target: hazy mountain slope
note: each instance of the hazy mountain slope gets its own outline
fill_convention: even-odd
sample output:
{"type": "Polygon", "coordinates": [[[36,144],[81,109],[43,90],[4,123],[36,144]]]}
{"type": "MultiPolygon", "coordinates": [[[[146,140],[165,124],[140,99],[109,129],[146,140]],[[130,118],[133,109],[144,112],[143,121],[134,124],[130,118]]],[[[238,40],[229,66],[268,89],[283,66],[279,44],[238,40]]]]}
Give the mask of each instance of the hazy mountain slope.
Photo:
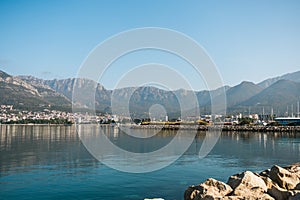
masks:
{"type": "MultiPolygon", "coordinates": [[[[56,80],[58,79],[44,81],[44,84],[47,85],[57,92],[61,93],[62,94],[67,97],[71,102],[72,100],[72,96],[74,85],[78,86],[83,91],[89,91],[94,88],[95,88],[95,105],[97,110],[104,111],[109,111],[111,95],[112,91],[108,90],[105,89],[102,85],[91,80],[80,78],[71,78],[73,79],[68,79],[56,80]]],[[[92,106],[90,105],[84,105],[82,106],[88,107],[92,106]]],[[[84,93],[82,97],[83,99],[84,97],[84,93]]]]}
{"type": "Polygon", "coordinates": [[[270,106],[274,108],[275,110],[279,110],[282,113],[286,110],[287,106],[294,105],[296,110],[296,104],[298,100],[299,102],[300,92],[300,83],[287,80],[279,80],[258,94],[247,100],[241,103],[240,105],[249,106],[253,106],[253,107],[257,106],[260,107],[264,106],[266,107],[270,106]]]}
{"type": "Polygon", "coordinates": [[[46,105],[48,106],[48,102],[44,100],[42,96],[39,94],[38,90],[31,85],[25,82],[20,79],[13,77],[2,71],[0,71],[0,104],[13,105],[18,108],[35,110],[46,105]]]}
{"type": "Polygon", "coordinates": [[[49,86],[45,84],[43,79],[39,79],[31,76],[18,76],[18,78],[19,78],[31,85],[37,90],[41,97],[55,108],[58,109],[66,109],[66,108],[70,110],[71,108],[71,101],[62,94],[57,92],[54,90],[49,86]]]}
{"type": "Polygon", "coordinates": [[[276,82],[280,80],[288,80],[296,82],[300,82],[300,71],[297,71],[297,72],[285,74],[285,75],[280,76],[273,78],[267,79],[257,84],[263,88],[266,88],[270,86],[276,82]]]}
{"type": "Polygon", "coordinates": [[[244,81],[238,85],[231,88],[227,90],[226,94],[227,100],[227,106],[230,107],[234,106],[252,97],[262,91],[262,89],[260,86],[256,85],[253,83],[244,81]]]}
{"type": "MultiPolygon", "coordinates": [[[[91,80],[77,78],[57,80],[58,79],[50,80],[46,80],[40,79],[30,76],[18,76],[23,80],[32,85],[34,85],[44,98],[46,100],[58,106],[66,107],[71,108],[72,96],[74,85],[75,83],[78,86],[83,87],[83,91],[87,91],[92,88],[96,87],[95,98],[95,105],[97,110],[105,111],[109,111],[110,103],[110,99],[111,91],[107,90],[102,86],[91,80]]],[[[91,107],[91,105],[82,105],[82,107],[91,107]]],[[[84,93],[82,98],[85,98],[84,93]]]]}
{"type": "MultiPolygon", "coordinates": [[[[225,86],[212,91],[205,90],[196,92],[182,89],[174,91],[167,91],[153,87],[141,87],[137,88],[133,87],[110,90],[106,90],[102,85],[91,80],[79,78],[75,78],[59,80],[46,80],[40,79],[30,76],[24,76],[14,77],[4,72],[0,71],[0,83],[1,104],[13,104],[18,106],[39,108],[42,105],[50,105],[55,108],[60,109],[71,108],[72,95],[73,89],[75,84],[82,89],[81,97],[88,103],[90,96],[84,94],[92,88],[95,88],[95,106],[98,111],[110,112],[113,104],[114,112],[124,113],[128,108],[132,116],[142,115],[146,117],[149,116],[149,112],[154,104],[159,104],[163,106],[168,115],[177,116],[183,108],[185,113],[192,115],[197,115],[195,96],[198,101],[200,106],[200,113],[210,113],[210,108],[211,96],[218,98],[222,91],[226,93],[228,109],[229,112],[243,112],[251,108],[254,113],[263,107],[277,107],[282,113],[290,104],[296,104],[299,99],[300,93],[299,87],[300,81],[300,71],[294,73],[288,74],[272,79],[268,79],[258,85],[250,82],[244,82],[233,87],[225,86]],[[268,87],[266,86],[279,79],[278,81],[268,87]],[[180,106],[180,102],[184,105],[182,109],[180,106]],[[293,81],[285,79],[293,79],[293,81]]],[[[85,108],[89,108],[94,105],[79,105],[85,108]]]]}
{"type": "Polygon", "coordinates": [[[163,90],[153,87],[143,87],[135,88],[132,87],[128,88],[117,89],[113,91],[112,98],[114,112],[120,113],[120,114],[126,111],[128,108],[130,113],[133,117],[141,114],[144,117],[149,117],[149,111],[151,107],[157,104],[162,105],[165,109],[166,114],[173,117],[178,116],[176,113],[180,112],[180,105],[175,93],[176,92],[163,90]]]}

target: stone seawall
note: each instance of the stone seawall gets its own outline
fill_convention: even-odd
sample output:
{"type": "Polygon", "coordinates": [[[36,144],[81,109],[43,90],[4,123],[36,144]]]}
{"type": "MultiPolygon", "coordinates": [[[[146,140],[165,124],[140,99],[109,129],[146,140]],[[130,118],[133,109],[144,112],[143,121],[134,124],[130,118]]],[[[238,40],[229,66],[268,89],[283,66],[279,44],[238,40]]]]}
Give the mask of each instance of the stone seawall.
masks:
{"type": "Polygon", "coordinates": [[[298,163],[285,167],[281,167],[276,165],[271,168],[264,171],[258,174],[258,173],[247,171],[231,176],[226,183],[210,178],[204,182],[196,186],[191,186],[186,189],[184,196],[184,200],[300,200],[300,163],[298,163]]]}
{"type": "MultiPolygon", "coordinates": [[[[222,131],[245,131],[250,132],[248,131],[259,132],[300,132],[300,126],[238,126],[234,125],[230,126],[226,125],[222,127],[222,131]]],[[[134,125],[130,128],[137,129],[148,129],[169,130],[179,130],[177,129],[184,130],[191,130],[206,131],[211,128],[213,129],[214,128],[218,129],[222,126],[208,126],[188,125],[134,125]]]]}

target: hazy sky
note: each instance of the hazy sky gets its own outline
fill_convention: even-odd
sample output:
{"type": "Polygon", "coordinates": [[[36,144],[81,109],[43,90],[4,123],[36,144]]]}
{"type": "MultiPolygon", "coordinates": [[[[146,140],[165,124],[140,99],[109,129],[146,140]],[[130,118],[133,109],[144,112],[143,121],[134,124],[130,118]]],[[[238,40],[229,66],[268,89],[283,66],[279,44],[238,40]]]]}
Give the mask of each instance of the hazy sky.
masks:
{"type": "MultiPolygon", "coordinates": [[[[0,69],[14,75],[31,75],[46,79],[75,77],[80,66],[91,50],[104,40],[120,32],[135,28],[148,27],[159,27],[171,29],[181,32],[191,37],[204,47],[207,52],[217,65],[225,84],[232,85],[238,84],[243,80],[258,82],[270,77],[300,70],[300,1],[253,0],[245,1],[173,1],[139,1],[88,0],[74,1],[61,0],[53,1],[27,1],[1,0],[0,5],[0,69]]],[[[132,66],[152,62],[174,65],[175,69],[185,69],[185,64],[175,60],[164,54],[149,51],[141,54],[130,55],[112,69],[107,77],[102,80],[103,85],[108,88],[113,88],[114,76],[120,75],[132,66]]],[[[199,85],[198,89],[202,89],[203,85],[197,83],[197,79],[191,71],[190,76],[194,85],[199,85]]]]}

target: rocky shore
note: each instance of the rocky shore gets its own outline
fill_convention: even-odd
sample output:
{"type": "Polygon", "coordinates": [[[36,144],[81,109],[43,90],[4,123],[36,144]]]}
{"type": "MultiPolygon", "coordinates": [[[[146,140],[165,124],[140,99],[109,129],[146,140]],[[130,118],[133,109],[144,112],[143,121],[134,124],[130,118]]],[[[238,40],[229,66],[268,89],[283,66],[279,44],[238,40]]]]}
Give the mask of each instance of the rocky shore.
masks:
{"type": "MultiPolygon", "coordinates": [[[[300,126],[242,126],[228,125],[224,125],[226,126],[222,126],[222,131],[236,131],[265,132],[300,132],[300,126]]],[[[130,128],[137,129],[148,129],[169,130],[179,130],[177,129],[184,130],[191,130],[206,131],[210,128],[214,128],[214,127],[210,126],[200,125],[201,126],[195,125],[134,125],[130,128]]],[[[215,129],[216,128],[220,128],[220,126],[215,126],[215,129]]]]}
{"type": "Polygon", "coordinates": [[[191,186],[186,189],[184,196],[184,200],[300,200],[300,163],[298,163],[285,167],[281,167],[276,165],[271,168],[264,171],[258,174],[258,173],[247,171],[231,176],[226,183],[210,178],[204,182],[196,186],[191,186]]]}

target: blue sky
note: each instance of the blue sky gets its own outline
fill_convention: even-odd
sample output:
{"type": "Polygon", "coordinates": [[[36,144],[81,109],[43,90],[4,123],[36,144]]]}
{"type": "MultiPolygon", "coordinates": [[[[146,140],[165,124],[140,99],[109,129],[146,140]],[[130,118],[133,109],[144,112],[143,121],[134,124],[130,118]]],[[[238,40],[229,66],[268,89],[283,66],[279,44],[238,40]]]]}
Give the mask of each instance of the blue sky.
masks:
{"type": "MultiPolygon", "coordinates": [[[[25,1],[4,0],[0,2],[0,69],[14,75],[31,75],[45,79],[75,77],[80,66],[89,53],[101,42],[115,34],[129,29],[145,27],[159,27],[171,29],[184,33],[192,38],[202,45],[217,65],[225,84],[233,86],[244,80],[258,82],[270,77],[300,70],[300,1],[266,1],[257,0],[241,1],[139,1],[110,1],[95,1],[91,0],[83,1],[39,1],[23,0],[25,1]]],[[[101,83],[108,88],[112,88],[114,84],[112,80],[116,73],[122,71],[117,68],[123,67],[121,62],[101,83]]],[[[138,65],[144,62],[159,61],[157,53],[151,54],[144,60],[139,58],[143,57],[139,55],[131,59],[140,59],[138,65]]],[[[191,79],[197,90],[203,89],[203,85],[197,82],[197,78],[191,79]]],[[[176,68],[183,68],[187,67],[178,61],[176,68]]],[[[125,63],[130,63],[129,57],[125,63]]],[[[194,77],[191,71],[190,77],[194,77]]],[[[168,60],[167,55],[164,60],[168,60]]]]}

